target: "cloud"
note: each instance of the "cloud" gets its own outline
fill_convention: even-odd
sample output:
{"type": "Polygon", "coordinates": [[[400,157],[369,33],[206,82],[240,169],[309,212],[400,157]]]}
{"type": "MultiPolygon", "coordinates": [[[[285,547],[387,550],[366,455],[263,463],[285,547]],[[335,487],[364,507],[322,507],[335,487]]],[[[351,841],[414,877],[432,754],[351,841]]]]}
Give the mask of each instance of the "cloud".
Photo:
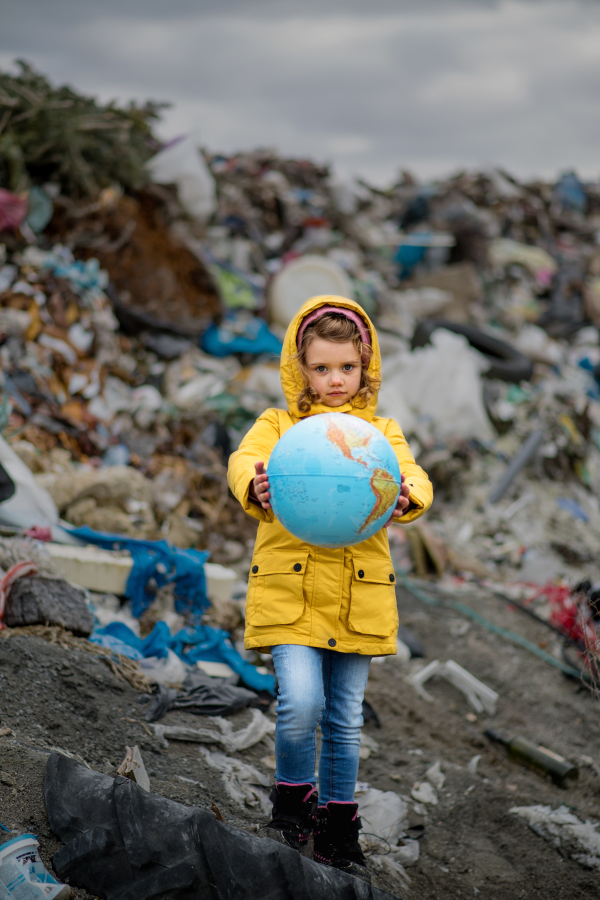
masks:
{"type": "Polygon", "coordinates": [[[160,127],[165,137],[188,131],[198,132],[207,146],[227,152],[257,146],[275,146],[280,152],[334,162],[342,174],[361,173],[382,184],[405,166],[426,177],[467,166],[501,163],[521,175],[552,174],[566,166],[597,176],[600,129],[598,82],[600,66],[600,6],[580,0],[370,0],[204,0],[170,0],[103,0],[98,5],[67,0],[39,4],[39,0],[0,0],[0,66],[19,55],[28,59],[52,78],[107,99],[152,98],[174,102],[160,127]]]}

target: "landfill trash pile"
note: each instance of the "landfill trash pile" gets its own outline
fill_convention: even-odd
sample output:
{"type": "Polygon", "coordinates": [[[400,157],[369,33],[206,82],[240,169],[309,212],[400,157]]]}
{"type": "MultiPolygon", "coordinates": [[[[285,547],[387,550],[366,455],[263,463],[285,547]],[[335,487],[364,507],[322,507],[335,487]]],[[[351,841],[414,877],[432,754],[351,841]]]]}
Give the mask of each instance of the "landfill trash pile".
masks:
{"type": "MultiPolygon", "coordinates": [[[[598,679],[600,570],[600,186],[566,172],[555,182],[521,182],[499,169],[422,183],[406,172],[385,190],[360,181],[342,184],[327,166],[265,150],[225,155],[201,149],[190,135],[162,146],[151,130],[161,105],[103,106],[69,88],[56,88],[25,64],[17,75],[0,74],[0,637],[0,680],[6,670],[15,699],[0,710],[0,739],[17,753],[17,743],[60,751],[114,775],[128,747],[124,774],[132,779],[145,761],[150,787],[172,800],[215,806],[237,825],[254,827],[273,776],[273,677],[270,657],[243,650],[244,604],[256,525],[228,492],[226,460],[263,409],[284,404],[278,361],[287,324],[309,295],[334,294],[355,298],[377,325],[383,360],[379,412],[398,419],[419,464],[432,478],[436,500],[426,522],[388,530],[400,592],[412,592],[396,657],[372,668],[372,705],[363,710],[369,729],[382,725],[383,741],[363,733],[359,803],[372,831],[368,847],[378,888],[426,896],[434,865],[418,844],[435,811],[450,836],[457,829],[449,809],[460,802],[476,818],[486,806],[469,793],[491,791],[496,816],[506,815],[502,791],[522,790],[519,807],[551,811],[560,805],[546,784],[534,796],[529,782],[491,777],[509,764],[481,739],[478,717],[502,716],[508,695],[518,711],[503,724],[508,735],[519,735],[530,715],[536,747],[554,708],[549,695],[534,716],[512,679],[519,666],[530,674],[541,697],[548,664],[592,687],[598,679]],[[66,736],[45,716],[47,672],[80,667],[78,686],[55,709],[66,736]],[[30,715],[15,672],[30,665],[28,641],[41,659],[34,681],[43,697],[30,715]],[[114,713],[95,697],[99,689],[119,698],[119,724],[95,727],[114,713]],[[414,756],[396,752],[397,729],[414,736],[414,756]],[[438,717],[441,696],[444,726],[432,739],[427,717],[438,717]],[[84,735],[87,716],[94,724],[88,747],[84,735]],[[186,753],[202,773],[191,779],[186,753]]],[[[523,835],[517,814],[510,817],[516,846],[523,835]]],[[[561,686],[565,710],[571,703],[571,682],[561,686]]],[[[524,876],[520,850],[510,860],[524,876]]],[[[485,871],[486,847],[474,869],[485,871]]],[[[576,697],[580,712],[590,697],[576,697]]]]}

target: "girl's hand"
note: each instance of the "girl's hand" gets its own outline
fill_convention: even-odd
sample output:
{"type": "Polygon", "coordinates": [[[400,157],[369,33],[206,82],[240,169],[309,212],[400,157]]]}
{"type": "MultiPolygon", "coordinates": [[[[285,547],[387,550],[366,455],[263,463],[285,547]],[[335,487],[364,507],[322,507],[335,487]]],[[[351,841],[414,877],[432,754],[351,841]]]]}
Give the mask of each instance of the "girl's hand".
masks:
{"type": "Polygon", "coordinates": [[[395,507],[390,518],[386,524],[386,528],[391,525],[393,518],[400,518],[405,512],[410,504],[410,500],[409,496],[410,490],[409,486],[405,482],[405,476],[401,475],[401,490],[395,507]]]}
{"type": "Polygon", "coordinates": [[[254,464],[256,475],[250,486],[250,495],[256,499],[260,504],[262,508],[266,510],[271,509],[271,504],[269,503],[270,495],[270,487],[264,463],[261,461],[254,464]]]}

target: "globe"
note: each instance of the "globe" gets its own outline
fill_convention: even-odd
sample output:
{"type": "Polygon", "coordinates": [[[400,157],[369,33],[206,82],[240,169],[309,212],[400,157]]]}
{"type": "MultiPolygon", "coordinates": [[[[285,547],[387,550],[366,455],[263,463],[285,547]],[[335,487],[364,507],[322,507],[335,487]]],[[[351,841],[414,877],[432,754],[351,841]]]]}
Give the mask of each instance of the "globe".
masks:
{"type": "Polygon", "coordinates": [[[276,518],[288,531],[301,540],[320,547],[339,548],[354,545],[369,538],[387,523],[398,499],[401,482],[399,465],[391,444],[383,434],[371,424],[357,417],[339,413],[325,413],[307,417],[288,430],[277,443],[269,459],[268,468],[272,509],[276,518]]]}

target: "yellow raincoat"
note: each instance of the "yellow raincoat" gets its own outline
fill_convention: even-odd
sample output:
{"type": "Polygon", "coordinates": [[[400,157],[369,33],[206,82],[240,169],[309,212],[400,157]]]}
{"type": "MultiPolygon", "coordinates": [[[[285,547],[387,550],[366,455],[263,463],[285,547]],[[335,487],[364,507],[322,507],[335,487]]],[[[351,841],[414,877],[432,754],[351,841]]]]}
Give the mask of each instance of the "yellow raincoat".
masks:
{"type": "Polygon", "coordinates": [[[307,301],[290,324],[284,340],[281,369],[281,381],[289,409],[268,409],[259,418],[230,458],[228,476],[230,488],[246,512],[260,520],[249,579],[246,612],[245,646],[266,652],[276,644],[295,644],[377,656],[395,654],[398,621],[393,568],[390,555],[387,530],[383,528],[372,537],[351,547],[339,549],[320,548],[297,539],[275,519],[272,510],[265,510],[248,496],[255,473],[254,463],[263,460],[268,469],[269,457],[279,438],[304,416],[334,411],[360,417],[370,422],[387,437],[396,453],[401,471],[410,487],[410,499],[414,506],[400,519],[404,524],[415,520],[431,506],[433,494],[432,486],[425,472],[417,465],[399,426],[393,419],[376,416],[377,396],[364,409],[356,408],[350,402],[334,410],[322,404],[313,405],[308,414],[300,413],[295,400],[305,384],[295,359],[297,335],[301,322],[311,312],[322,305],[346,307],[360,314],[369,327],[373,353],[368,371],[378,378],[381,374],[381,361],[376,331],[360,306],[351,300],[336,296],[318,296],[307,301]]]}

